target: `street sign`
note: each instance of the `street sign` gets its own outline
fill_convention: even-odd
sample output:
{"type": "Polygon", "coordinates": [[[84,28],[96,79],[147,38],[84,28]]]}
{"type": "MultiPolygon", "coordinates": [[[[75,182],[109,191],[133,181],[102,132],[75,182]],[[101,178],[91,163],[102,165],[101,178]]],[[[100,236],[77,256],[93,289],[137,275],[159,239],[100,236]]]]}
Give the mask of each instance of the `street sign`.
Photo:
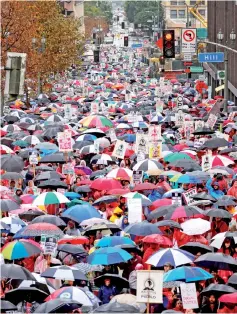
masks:
{"type": "Polygon", "coordinates": [[[190,72],[193,73],[203,73],[204,70],[203,67],[191,66],[190,68],[190,72]]]}
{"type": "Polygon", "coordinates": [[[225,71],[217,71],[217,79],[222,80],[226,79],[225,78],[225,71]]]}
{"type": "Polygon", "coordinates": [[[183,96],[181,95],[180,94],[177,98],[177,109],[183,109],[183,96]]]}
{"type": "Polygon", "coordinates": [[[192,54],[190,53],[184,53],[184,60],[182,61],[191,61],[192,59],[192,54]]]}
{"type": "Polygon", "coordinates": [[[142,43],[135,43],[131,45],[131,48],[135,49],[140,48],[144,47],[143,46],[142,43]]]}
{"type": "Polygon", "coordinates": [[[199,53],[198,56],[198,61],[201,62],[224,62],[224,52],[214,52],[212,53],[199,53]]]}
{"type": "Polygon", "coordinates": [[[198,28],[197,31],[197,38],[202,39],[206,39],[207,37],[207,28],[198,28]]]}
{"type": "Polygon", "coordinates": [[[182,29],[182,43],[181,48],[182,52],[187,52],[191,53],[192,52],[196,52],[196,29],[182,29]]]}

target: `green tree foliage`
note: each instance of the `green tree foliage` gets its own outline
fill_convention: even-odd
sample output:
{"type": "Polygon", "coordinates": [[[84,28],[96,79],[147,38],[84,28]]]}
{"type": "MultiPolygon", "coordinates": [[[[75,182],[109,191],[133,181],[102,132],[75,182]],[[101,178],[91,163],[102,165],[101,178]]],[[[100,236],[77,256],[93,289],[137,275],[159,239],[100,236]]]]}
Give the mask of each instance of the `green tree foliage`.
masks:
{"type": "Polygon", "coordinates": [[[112,19],[112,7],[110,3],[106,1],[86,1],[88,2],[84,2],[84,15],[90,17],[92,17],[105,16],[108,23],[110,23],[112,19]]]}

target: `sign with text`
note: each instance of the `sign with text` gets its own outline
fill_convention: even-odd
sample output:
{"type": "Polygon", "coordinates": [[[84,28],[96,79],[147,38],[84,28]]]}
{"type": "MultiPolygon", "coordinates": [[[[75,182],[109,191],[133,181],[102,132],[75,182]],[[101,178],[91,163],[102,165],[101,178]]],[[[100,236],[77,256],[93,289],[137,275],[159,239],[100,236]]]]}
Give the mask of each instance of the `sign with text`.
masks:
{"type": "Polygon", "coordinates": [[[206,126],[212,129],[213,129],[214,126],[217,120],[218,119],[216,115],[211,113],[208,118],[207,123],[206,121],[206,126]]]}
{"type": "Polygon", "coordinates": [[[179,110],[178,113],[175,114],[175,126],[180,127],[182,127],[183,126],[185,121],[185,117],[182,111],[179,110]]]}
{"type": "Polygon", "coordinates": [[[136,141],[135,150],[136,154],[138,152],[144,152],[142,153],[147,154],[148,150],[149,140],[148,135],[144,134],[137,134],[136,137],[136,141]]]}
{"type": "Polygon", "coordinates": [[[190,189],[186,192],[184,192],[182,193],[186,204],[189,205],[190,205],[194,202],[196,201],[194,200],[193,200],[192,196],[196,194],[197,194],[197,189],[196,187],[191,189],[190,189]]]}
{"type": "Polygon", "coordinates": [[[212,168],[211,166],[212,156],[210,155],[205,155],[203,156],[202,157],[202,171],[207,171],[211,169],[212,168]]]}
{"type": "Polygon", "coordinates": [[[182,303],[183,301],[183,308],[186,309],[195,309],[199,307],[197,297],[196,287],[195,283],[182,283],[180,284],[182,303]]]}
{"type": "Polygon", "coordinates": [[[64,104],[64,117],[69,120],[72,118],[72,105],[70,104],[64,104]]]}
{"type": "Polygon", "coordinates": [[[187,53],[196,52],[196,29],[192,28],[188,29],[183,28],[185,29],[182,29],[182,43],[181,48],[182,52],[187,53]]]}
{"type": "Polygon", "coordinates": [[[162,156],[162,142],[151,142],[153,143],[149,143],[149,158],[152,159],[161,158],[162,156]]]}
{"type": "Polygon", "coordinates": [[[138,184],[143,182],[143,171],[137,170],[139,171],[133,171],[133,175],[132,180],[134,184],[138,184]]]}
{"type": "Polygon", "coordinates": [[[202,129],[203,129],[204,125],[204,121],[200,120],[196,121],[195,122],[195,130],[202,129]]]}
{"type": "Polygon", "coordinates": [[[148,131],[148,135],[150,139],[152,142],[156,142],[160,140],[161,140],[161,125],[150,125],[148,131]]]}
{"type": "Polygon", "coordinates": [[[172,204],[175,205],[181,206],[182,204],[182,193],[176,192],[172,192],[172,204]]]}
{"type": "Polygon", "coordinates": [[[137,298],[137,302],[148,303],[163,303],[163,271],[155,270],[139,270],[141,271],[137,271],[137,292],[136,296],[137,298]]]}
{"type": "Polygon", "coordinates": [[[120,159],[124,159],[125,154],[127,146],[127,143],[125,141],[117,140],[115,145],[114,150],[112,154],[112,156],[116,157],[120,159]]]}
{"type": "Polygon", "coordinates": [[[58,135],[58,141],[59,151],[66,152],[72,151],[73,150],[72,145],[72,139],[71,134],[72,133],[64,131],[66,132],[59,132],[58,135]]]}
{"type": "Polygon", "coordinates": [[[53,236],[55,235],[50,236],[46,235],[41,235],[41,246],[44,252],[44,254],[54,255],[56,251],[57,247],[58,236],[53,236]]]}

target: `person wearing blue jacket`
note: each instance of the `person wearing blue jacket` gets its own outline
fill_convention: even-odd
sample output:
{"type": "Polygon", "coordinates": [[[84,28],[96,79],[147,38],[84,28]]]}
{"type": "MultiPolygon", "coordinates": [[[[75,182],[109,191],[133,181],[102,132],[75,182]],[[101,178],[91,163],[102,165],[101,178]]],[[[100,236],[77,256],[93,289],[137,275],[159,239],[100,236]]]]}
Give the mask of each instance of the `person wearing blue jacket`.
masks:
{"type": "Polygon", "coordinates": [[[110,301],[117,293],[116,287],[111,285],[111,282],[109,278],[106,278],[105,281],[104,285],[101,286],[99,291],[98,298],[101,300],[102,304],[106,304],[110,302],[110,301]]]}
{"type": "Polygon", "coordinates": [[[211,178],[206,182],[206,186],[210,195],[216,199],[218,199],[225,195],[224,192],[219,189],[219,186],[218,182],[214,182],[212,185],[212,180],[211,178]]]}

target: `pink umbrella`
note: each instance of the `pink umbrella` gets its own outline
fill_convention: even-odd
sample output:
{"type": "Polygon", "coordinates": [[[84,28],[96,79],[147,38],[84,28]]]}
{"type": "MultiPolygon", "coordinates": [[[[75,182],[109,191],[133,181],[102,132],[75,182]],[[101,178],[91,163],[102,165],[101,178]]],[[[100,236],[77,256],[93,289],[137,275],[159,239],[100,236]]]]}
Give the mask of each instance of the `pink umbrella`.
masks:
{"type": "Polygon", "coordinates": [[[163,199],[159,199],[153,202],[152,204],[149,208],[150,210],[154,210],[162,206],[171,205],[172,205],[172,200],[170,199],[165,198],[163,199]]]}
{"type": "Polygon", "coordinates": [[[106,178],[99,178],[95,180],[94,180],[91,185],[90,187],[93,189],[100,190],[105,190],[118,189],[122,188],[122,186],[120,182],[114,179],[106,178]]]}
{"type": "Polygon", "coordinates": [[[24,204],[32,204],[32,203],[35,198],[35,196],[31,194],[26,194],[21,196],[20,197],[20,198],[24,204]]]}

